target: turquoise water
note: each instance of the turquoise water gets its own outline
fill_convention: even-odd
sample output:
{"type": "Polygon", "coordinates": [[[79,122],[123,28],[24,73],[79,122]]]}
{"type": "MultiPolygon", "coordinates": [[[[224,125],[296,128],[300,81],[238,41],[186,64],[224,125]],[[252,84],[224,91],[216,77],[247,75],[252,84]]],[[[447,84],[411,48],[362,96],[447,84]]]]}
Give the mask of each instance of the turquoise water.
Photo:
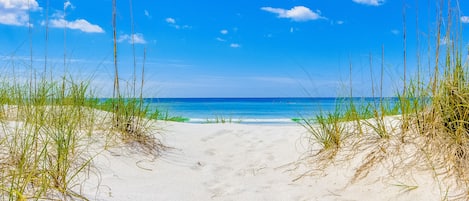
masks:
{"type": "MultiPolygon", "coordinates": [[[[160,111],[167,112],[172,116],[179,116],[189,118],[189,122],[196,123],[212,122],[218,119],[232,120],[232,122],[249,123],[293,123],[292,119],[304,117],[312,117],[322,111],[326,112],[335,110],[337,103],[349,102],[349,98],[282,98],[153,98],[144,100],[149,104],[151,108],[158,108],[160,111]]],[[[363,104],[379,100],[371,98],[353,98],[354,102],[363,104]]]]}

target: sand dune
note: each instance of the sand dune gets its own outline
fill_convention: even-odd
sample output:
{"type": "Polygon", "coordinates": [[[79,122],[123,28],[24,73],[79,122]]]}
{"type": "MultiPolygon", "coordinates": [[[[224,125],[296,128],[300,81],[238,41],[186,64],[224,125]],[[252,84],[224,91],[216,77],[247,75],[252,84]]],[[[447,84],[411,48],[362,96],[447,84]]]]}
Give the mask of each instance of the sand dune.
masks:
{"type": "MultiPolygon", "coordinates": [[[[307,161],[298,163],[298,159],[306,157],[309,145],[305,139],[306,130],[298,125],[262,125],[215,124],[158,123],[164,130],[161,137],[164,144],[170,147],[159,157],[154,159],[124,148],[114,148],[103,152],[95,158],[95,164],[100,174],[92,175],[81,188],[90,200],[440,200],[445,196],[440,186],[429,171],[408,172],[404,174],[392,175],[385,163],[376,165],[367,176],[355,182],[351,182],[356,170],[363,160],[363,156],[359,154],[348,160],[331,162],[326,166],[316,166],[307,161]],[[318,169],[297,180],[301,175],[318,167],[318,169]]],[[[407,171],[394,171],[398,173],[407,171]]]]}

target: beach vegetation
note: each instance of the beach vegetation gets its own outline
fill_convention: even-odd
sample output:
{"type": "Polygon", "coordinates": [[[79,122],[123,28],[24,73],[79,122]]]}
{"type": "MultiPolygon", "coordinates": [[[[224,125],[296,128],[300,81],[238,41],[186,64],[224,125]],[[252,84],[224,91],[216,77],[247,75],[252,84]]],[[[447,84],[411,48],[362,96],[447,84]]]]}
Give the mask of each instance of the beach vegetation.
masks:
{"type": "Polygon", "coordinates": [[[96,97],[90,87],[91,79],[75,80],[70,76],[64,76],[56,80],[44,77],[37,80],[15,81],[15,77],[4,77],[0,84],[1,97],[0,102],[1,113],[0,118],[0,198],[4,200],[57,199],[55,200],[81,199],[86,200],[78,190],[86,175],[93,172],[92,161],[95,156],[105,148],[96,148],[90,151],[95,133],[103,133],[103,137],[113,139],[118,143],[129,145],[145,153],[156,154],[164,148],[155,137],[156,129],[151,119],[146,118],[151,112],[135,99],[125,100],[121,99],[119,120],[127,123],[120,123],[121,127],[109,127],[113,110],[106,109],[114,100],[102,104],[96,97]]]}
{"type": "Polygon", "coordinates": [[[217,115],[212,119],[208,119],[207,118],[206,123],[213,123],[217,124],[222,123],[220,124],[231,123],[239,123],[242,121],[240,120],[236,121],[230,116],[231,117],[226,117],[222,115],[217,115]]]}
{"type": "Polygon", "coordinates": [[[0,197],[4,200],[55,199],[82,198],[81,194],[74,190],[80,183],[84,172],[89,171],[93,155],[86,151],[88,144],[86,139],[94,130],[93,125],[98,125],[98,118],[90,105],[95,102],[88,98],[91,94],[88,81],[74,81],[64,78],[58,81],[43,80],[21,83],[4,82],[1,84],[4,95],[0,102],[4,112],[1,123],[0,142],[0,173],[2,180],[0,187],[0,197]],[[34,84],[32,89],[30,83],[34,84]]]}
{"type": "Polygon", "coordinates": [[[171,115],[169,111],[162,111],[157,108],[152,112],[151,111],[150,116],[148,116],[149,119],[166,121],[181,122],[189,122],[190,120],[190,118],[182,116],[175,116],[171,115]]]}
{"type": "Polygon", "coordinates": [[[309,119],[305,118],[301,121],[301,125],[307,129],[311,135],[307,138],[312,142],[315,142],[319,144],[323,150],[320,151],[326,151],[333,156],[340,147],[345,136],[345,127],[342,121],[341,122],[342,117],[338,109],[334,112],[327,113],[325,112],[321,112],[313,119],[309,119]]]}
{"type": "Polygon", "coordinates": [[[399,188],[401,188],[401,192],[405,193],[411,191],[415,190],[420,187],[416,185],[412,185],[401,183],[395,183],[397,184],[392,184],[395,186],[399,188]]]}
{"type": "MultiPolygon", "coordinates": [[[[417,48],[416,62],[414,74],[408,75],[406,46],[408,35],[405,25],[407,23],[405,9],[403,14],[404,24],[403,35],[404,51],[402,80],[396,93],[397,100],[395,104],[386,101],[382,94],[383,66],[381,70],[380,87],[377,91],[372,87],[372,97],[379,99],[368,104],[358,104],[351,99],[345,107],[343,118],[356,126],[354,132],[349,134],[355,143],[349,143],[351,147],[344,148],[342,138],[337,134],[343,132],[336,110],[329,113],[316,115],[314,124],[305,117],[300,123],[309,130],[311,144],[319,144],[323,149],[319,151],[334,148],[354,156],[359,155],[363,156],[362,163],[358,167],[351,183],[356,182],[363,178],[379,164],[392,163],[390,174],[395,175],[398,169],[419,169],[424,164],[426,170],[431,171],[440,188],[442,199],[451,198],[465,200],[469,198],[469,133],[469,66],[467,62],[467,41],[463,40],[458,1],[447,0],[439,2],[436,21],[434,30],[428,30],[428,62],[422,62],[422,48],[417,48]],[[396,156],[406,153],[405,159],[396,160],[396,156]],[[425,69],[422,63],[429,63],[425,69]],[[413,150],[411,154],[403,150],[413,150]]],[[[417,185],[396,184],[405,191],[411,191],[417,189],[417,185]]],[[[421,30],[417,30],[417,44],[421,46],[420,41],[421,30]]],[[[402,175],[408,174],[401,170],[402,175]]],[[[382,60],[384,61],[384,46],[382,60]]],[[[350,97],[353,97],[351,89],[350,97]]],[[[376,79],[372,77],[372,82],[376,79]]]]}
{"type": "MultiPolygon", "coordinates": [[[[189,120],[191,119],[187,117],[177,116],[166,116],[166,115],[161,118],[157,118],[155,119],[166,121],[178,122],[183,123],[191,121],[189,120]]],[[[154,119],[156,118],[151,118],[154,119]]]]}
{"type": "MultiPolygon", "coordinates": [[[[155,127],[154,120],[180,120],[185,118],[175,117],[150,109],[144,102],[143,93],[146,50],[143,51],[144,59],[143,64],[140,69],[134,62],[134,74],[132,80],[125,85],[120,82],[117,54],[116,27],[116,5],[114,0],[112,5],[113,11],[114,45],[114,96],[104,101],[98,99],[94,90],[91,86],[93,75],[81,79],[68,71],[67,55],[66,48],[64,43],[64,60],[63,73],[59,76],[48,64],[47,46],[48,42],[48,21],[44,22],[46,28],[44,68],[40,69],[34,63],[32,44],[30,46],[31,55],[28,63],[18,67],[12,56],[11,66],[4,67],[4,73],[0,78],[0,200],[89,200],[82,195],[81,185],[91,174],[99,174],[99,170],[93,168],[93,159],[108,147],[95,145],[96,138],[102,138],[156,157],[166,147],[155,137],[159,129],[155,127]],[[139,70],[141,74],[139,79],[137,74],[139,70]]],[[[32,39],[32,25],[28,30],[31,44],[32,39]]],[[[136,59],[134,46],[134,59],[136,59]]],[[[66,32],[64,28],[64,39],[66,32]]]]}

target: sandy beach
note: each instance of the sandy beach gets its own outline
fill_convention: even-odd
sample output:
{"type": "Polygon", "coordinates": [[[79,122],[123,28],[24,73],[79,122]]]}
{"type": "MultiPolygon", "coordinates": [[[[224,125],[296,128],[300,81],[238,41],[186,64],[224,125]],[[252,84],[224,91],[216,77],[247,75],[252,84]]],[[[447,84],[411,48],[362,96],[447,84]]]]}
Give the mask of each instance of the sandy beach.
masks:
{"type": "Polygon", "coordinates": [[[148,157],[126,148],[118,147],[103,151],[94,160],[94,165],[100,172],[90,176],[80,189],[86,197],[92,200],[288,200],[440,200],[446,196],[451,199],[452,194],[444,195],[439,184],[429,171],[412,168],[402,171],[395,171],[398,175],[393,175],[388,169],[386,162],[379,163],[361,179],[351,182],[356,170],[362,164],[363,156],[359,154],[346,160],[340,160],[340,154],[326,166],[316,165],[307,160],[298,160],[308,155],[307,132],[301,125],[266,125],[170,123],[158,122],[163,131],[159,137],[165,145],[170,147],[157,158],[148,157]],[[301,177],[305,173],[309,174],[301,177]]]}
{"type": "Polygon", "coordinates": [[[469,41],[463,31],[469,28],[469,1],[398,1],[376,0],[320,1],[210,1],[203,3],[199,1],[76,1],[0,0],[0,95],[0,200],[171,201],[428,201],[469,200],[469,41]]]}

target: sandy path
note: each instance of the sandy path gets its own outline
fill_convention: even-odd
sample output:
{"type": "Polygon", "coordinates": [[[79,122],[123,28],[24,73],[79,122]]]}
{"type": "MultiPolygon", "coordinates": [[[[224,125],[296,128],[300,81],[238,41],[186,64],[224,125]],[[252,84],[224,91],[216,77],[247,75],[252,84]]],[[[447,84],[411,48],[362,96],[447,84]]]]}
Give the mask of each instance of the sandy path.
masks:
{"type": "Polygon", "coordinates": [[[431,180],[426,183],[417,183],[418,188],[409,192],[396,185],[400,180],[383,180],[379,173],[370,173],[370,177],[350,186],[349,180],[353,175],[354,166],[350,163],[332,165],[316,176],[309,177],[293,182],[304,170],[288,171],[291,166],[283,166],[295,161],[305,153],[305,146],[300,143],[306,131],[299,125],[264,125],[216,124],[200,124],[166,123],[164,129],[163,142],[172,148],[164,153],[163,156],[153,161],[138,154],[116,148],[110,152],[106,151],[96,158],[95,162],[100,171],[100,182],[92,177],[83,188],[87,197],[93,200],[172,200],[176,201],[193,200],[336,200],[440,200],[441,196],[432,179],[423,175],[419,181],[431,180]]]}

